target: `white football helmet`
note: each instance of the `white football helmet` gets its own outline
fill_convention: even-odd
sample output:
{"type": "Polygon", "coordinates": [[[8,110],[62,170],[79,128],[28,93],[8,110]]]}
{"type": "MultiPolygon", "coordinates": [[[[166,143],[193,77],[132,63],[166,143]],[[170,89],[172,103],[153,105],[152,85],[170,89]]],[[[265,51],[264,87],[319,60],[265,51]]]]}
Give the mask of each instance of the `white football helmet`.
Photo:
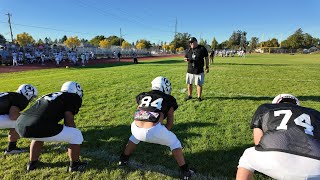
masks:
{"type": "Polygon", "coordinates": [[[290,94],[280,94],[278,95],[273,99],[272,104],[274,104],[286,102],[290,102],[299,106],[300,106],[300,103],[298,99],[294,96],[290,94]]]}
{"type": "Polygon", "coordinates": [[[157,77],[151,82],[152,86],[152,90],[158,90],[164,92],[164,93],[169,95],[171,94],[171,90],[172,90],[170,81],[167,78],[160,76],[158,77],[157,77]]]}
{"type": "Polygon", "coordinates": [[[30,102],[34,97],[35,99],[38,95],[38,92],[36,88],[33,86],[29,84],[23,84],[19,86],[16,92],[21,94],[24,95],[30,102]]]}
{"type": "Polygon", "coordinates": [[[78,82],[71,81],[67,81],[69,82],[66,82],[62,85],[61,90],[63,92],[73,93],[78,94],[82,99],[83,95],[83,91],[80,85],[81,84],[76,83],[78,82]]]}

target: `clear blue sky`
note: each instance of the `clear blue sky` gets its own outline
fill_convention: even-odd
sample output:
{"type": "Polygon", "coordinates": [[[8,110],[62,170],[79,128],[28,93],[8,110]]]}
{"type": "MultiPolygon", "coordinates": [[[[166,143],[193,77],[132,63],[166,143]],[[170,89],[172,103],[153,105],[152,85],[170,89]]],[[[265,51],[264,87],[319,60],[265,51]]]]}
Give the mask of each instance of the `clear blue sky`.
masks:
{"type": "Polygon", "coordinates": [[[301,27],[303,31],[310,34],[315,37],[320,38],[320,0],[269,0],[265,1],[247,0],[231,0],[227,1],[209,0],[196,1],[186,0],[162,0],[158,1],[150,0],[58,0],[0,0],[0,33],[10,40],[10,34],[7,14],[8,12],[12,14],[11,19],[14,39],[18,33],[27,32],[34,37],[35,40],[42,39],[49,37],[53,40],[56,38],[61,39],[63,35],[72,36],[76,36],[90,40],[97,35],[102,35],[106,36],[115,35],[120,36],[120,27],[124,39],[131,43],[141,39],[146,39],[153,43],[166,42],[171,42],[173,38],[175,29],[175,23],[177,18],[177,31],[183,33],[189,33],[193,36],[207,40],[210,43],[215,36],[219,43],[229,38],[233,31],[239,30],[246,31],[248,40],[254,36],[258,37],[260,41],[264,41],[273,38],[273,37],[284,40],[296,30],[301,27]]]}

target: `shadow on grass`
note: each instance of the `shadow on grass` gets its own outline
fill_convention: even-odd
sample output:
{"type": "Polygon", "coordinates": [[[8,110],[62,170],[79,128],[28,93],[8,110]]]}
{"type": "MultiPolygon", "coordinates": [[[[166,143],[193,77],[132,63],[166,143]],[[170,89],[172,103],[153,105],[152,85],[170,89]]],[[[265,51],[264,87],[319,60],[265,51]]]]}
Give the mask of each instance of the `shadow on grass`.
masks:
{"type": "Polygon", "coordinates": [[[189,161],[191,166],[195,168],[200,174],[204,174],[213,177],[219,177],[223,178],[234,179],[236,174],[238,162],[243,153],[246,148],[253,146],[252,144],[245,144],[247,145],[238,146],[226,149],[216,150],[204,149],[203,151],[190,154],[185,154],[185,158],[189,161]]]}
{"type": "Polygon", "coordinates": [[[232,65],[247,66],[275,66],[279,67],[282,66],[280,67],[285,66],[290,66],[290,64],[252,64],[236,63],[215,63],[213,66],[229,65],[234,66],[232,65]]]}
{"type": "MultiPolygon", "coordinates": [[[[274,97],[268,96],[232,96],[228,97],[218,96],[207,96],[203,98],[205,99],[203,100],[210,99],[228,100],[244,100],[261,101],[267,101],[264,103],[271,103],[274,97]]],[[[311,101],[320,102],[320,96],[297,96],[297,98],[301,101],[311,101]]]]}
{"type": "Polygon", "coordinates": [[[311,101],[320,102],[320,96],[297,96],[297,98],[301,101],[311,101]]]}
{"type": "Polygon", "coordinates": [[[270,102],[272,101],[274,97],[266,96],[259,96],[261,97],[253,96],[230,96],[226,97],[220,96],[208,96],[204,97],[204,101],[206,99],[210,99],[227,100],[245,100],[262,101],[270,102]]]}
{"type": "Polygon", "coordinates": [[[155,61],[142,61],[141,64],[173,64],[185,62],[182,60],[157,60],[155,61]]]}
{"type": "MultiPolygon", "coordinates": [[[[117,165],[120,155],[123,151],[126,144],[131,134],[130,125],[90,126],[82,128],[85,141],[81,146],[82,158],[89,161],[88,169],[94,169],[98,171],[111,170],[116,170],[120,168],[117,165]]],[[[234,179],[236,172],[239,159],[246,148],[252,146],[252,144],[245,144],[240,146],[235,146],[217,150],[211,149],[203,149],[197,152],[188,153],[184,152],[185,159],[190,166],[195,168],[200,175],[211,177],[220,177],[224,179],[234,179]]],[[[175,160],[172,156],[169,147],[150,143],[140,142],[136,149],[130,157],[129,165],[130,166],[124,169],[128,174],[138,170],[142,171],[141,174],[148,171],[155,172],[176,178],[179,176],[179,168],[175,160]]],[[[193,137],[198,137],[202,136],[201,131],[198,133],[187,133],[189,128],[202,128],[207,129],[208,126],[216,126],[216,123],[189,122],[191,123],[180,123],[175,125],[172,130],[177,136],[180,141],[187,147],[187,140],[193,137]]],[[[50,166],[62,166],[66,163],[57,163],[50,166]]],[[[225,144],[223,141],[221,144],[225,144]]]]}
{"type": "Polygon", "coordinates": [[[97,68],[101,68],[114,67],[120,66],[135,65],[131,62],[112,62],[108,63],[109,62],[102,64],[97,64],[86,66],[74,66],[70,69],[72,70],[73,68],[74,70],[79,69],[97,68]]]}
{"type": "MultiPolygon", "coordinates": [[[[119,62],[112,61],[108,62],[102,62],[98,64],[95,64],[87,66],[80,66],[82,65],[77,66],[73,66],[71,69],[71,70],[74,69],[74,70],[79,69],[98,68],[116,67],[120,66],[137,65],[132,62],[119,62]]],[[[138,65],[139,64],[169,64],[180,63],[184,61],[175,60],[171,60],[169,59],[167,60],[161,60],[143,61],[139,61],[138,65]]]]}

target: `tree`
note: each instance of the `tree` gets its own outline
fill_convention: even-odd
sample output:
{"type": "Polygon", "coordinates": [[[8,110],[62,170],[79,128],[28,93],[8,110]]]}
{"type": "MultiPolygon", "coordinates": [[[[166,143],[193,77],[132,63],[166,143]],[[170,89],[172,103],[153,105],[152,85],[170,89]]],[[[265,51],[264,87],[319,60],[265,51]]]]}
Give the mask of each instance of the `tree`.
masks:
{"type": "Polygon", "coordinates": [[[32,36],[25,32],[21,34],[17,34],[17,41],[19,45],[23,47],[27,45],[28,44],[33,44],[35,42],[32,36]]]}
{"type": "Polygon", "coordinates": [[[169,46],[169,50],[172,52],[176,51],[175,50],[175,45],[171,44],[169,46]]]}
{"type": "Polygon", "coordinates": [[[138,41],[137,42],[136,44],[138,45],[140,43],[144,44],[144,48],[142,49],[146,48],[144,49],[148,49],[152,46],[151,45],[150,41],[144,40],[146,39],[142,39],[138,41]]]}
{"type": "Polygon", "coordinates": [[[59,43],[63,43],[68,39],[66,35],[64,35],[60,41],[59,39],[59,43]]]}
{"type": "Polygon", "coordinates": [[[40,39],[39,39],[36,44],[39,45],[43,45],[45,43],[40,39]]]}
{"type": "Polygon", "coordinates": [[[220,44],[218,45],[218,49],[224,49],[228,48],[228,42],[230,41],[227,40],[225,41],[224,41],[220,44]]]}
{"type": "Polygon", "coordinates": [[[105,39],[104,39],[99,42],[99,46],[102,48],[110,48],[111,46],[111,44],[109,40],[105,39]]]}
{"type": "Polygon", "coordinates": [[[166,44],[166,42],[162,45],[162,49],[165,51],[169,50],[169,45],[166,44]]]}
{"type": "Polygon", "coordinates": [[[45,37],[44,42],[47,44],[52,44],[52,42],[51,38],[45,37]]]}
{"type": "Polygon", "coordinates": [[[318,39],[312,37],[310,34],[306,33],[305,32],[304,37],[303,44],[304,48],[310,48],[316,46],[317,46],[318,40],[318,39]]]}
{"type": "Polygon", "coordinates": [[[218,45],[218,43],[216,39],[214,37],[211,43],[211,48],[213,49],[217,49],[218,45]]]}
{"type": "Polygon", "coordinates": [[[227,43],[227,48],[238,49],[240,44],[241,37],[241,33],[243,33],[239,30],[237,31],[233,31],[233,32],[229,39],[227,43]]]}
{"type": "MultiPolygon", "coordinates": [[[[174,38],[172,42],[169,44],[175,45],[176,42],[176,47],[183,47],[184,49],[188,49],[189,47],[189,40],[191,36],[189,33],[177,33],[174,38]]],[[[161,42],[160,44],[162,47],[163,43],[163,42],[161,42]]]]}
{"type": "Polygon", "coordinates": [[[266,40],[268,41],[261,42],[261,46],[264,47],[279,47],[279,44],[277,39],[275,38],[270,39],[272,40],[266,40]]]}
{"type": "Polygon", "coordinates": [[[247,41],[246,36],[247,34],[244,30],[241,34],[240,41],[240,45],[239,43],[240,47],[240,48],[245,49],[246,49],[247,45],[247,41]]]}
{"type": "Polygon", "coordinates": [[[299,48],[303,48],[303,44],[304,38],[303,32],[301,28],[299,28],[299,29],[295,31],[295,33],[291,35],[287,38],[287,43],[288,41],[289,48],[297,49],[299,48]]]}
{"type": "Polygon", "coordinates": [[[86,44],[90,42],[86,39],[82,38],[81,40],[80,38],[80,42],[84,44],[86,44]]]}
{"type": "Polygon", "coordinates": [[[6,42],[6,41],[5,37],[1,34],[0,35],[0,44],[5,44],[6,42]]]}
{"type": "Polygon", "coordinates": [[[123,41],[122,44],[121,48],[123,49],[127,49],[131,47],[130,43],[126,42],[128,41],[123,41]]]}
{"type": "Polygon", "coordinates": [[[73,36],[70,37],[65,41],[64,42],[65,45],[70,48],[75,48],[81,44],[81,43],[77,36],[71,37],[73,36]]]}
{"type": "Polygon", "coordinates": [[[106,36],[101,35],[100,36],[96,36],[88,42],[90,43],[90,44],[96,47],[98,47],[100,42],[101,41],[107,38],[104,37],[106,36]]]}
{"type": "Polygon", "coordinates": [[[140,49],[145,49],[146,47],[146,45],[144,43],[140,42],[138,44],[137,42],[136,48],[142,50],[140,49]]]}
{"type": "Polygon", "coordinates": [[[259,39],[256,37],[252,37],[249,44],[249,51],[251,52],[255,49],[256,49],[259,43],[259,39]]]}
{"type": "Polygon", "coordinates": [[[180,47],[176,50],[179,52],[183,52],[184,50],[184,48],[182,47],[180,47]]]}

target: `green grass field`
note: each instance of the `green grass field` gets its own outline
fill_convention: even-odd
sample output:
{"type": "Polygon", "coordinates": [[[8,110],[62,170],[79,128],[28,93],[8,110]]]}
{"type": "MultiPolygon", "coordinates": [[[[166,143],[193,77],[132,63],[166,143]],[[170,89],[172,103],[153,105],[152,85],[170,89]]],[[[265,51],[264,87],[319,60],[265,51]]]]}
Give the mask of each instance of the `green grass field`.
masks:
{"type": "MultiPolygon", "coordinates": [[[[85,140],[82,146],[81,153],[82,160],[89,161],[88,170],[83,173],[67,173],[68,160],[67,153],[67,143],[45,143],[41,159],[43,163],[39,169],[29,173],[25,171],[29,155],[28,153],[4,157],[1,154],[0,169],[0,179],[177,179],[179,174],[178,167],[168,147],[141,142],[131,158],[131,163],[128,168],[122,169],[117,167],[118,158],[131,133],[130,128],[133,114],[136,108],[135,96],[143,91],[149,91],[151,87],[151,81],[157,76],[166,76],[171,81],[173,89],[172,94],[177,100],[179,107],[175,113],[175,124],[172,130],[183,144],[185,158],[189,164],[197,169],[198,173],[195,179],[234,179],[239,159],[245,149],[253,145],[252,132],[249,126],[253,114],[258,106],[263,103],[271,102],[274,96],[281,93],[290,93],[296,95],[300,100],[302,105],[320,110],[320,55],[256,55],[252,54],[244,58],[215,58],[215,64],[210,66],[210,73],[206,77],[203,93],[203,101],[199,102],[195,99],[185,102],[186,91],[185,76],[187,65],[181,58],[161,59],[154,61],[144,61],[137,65],[126,63],[104,65],[82,68],[64,68],[32,71],[15,73],[0,74],[0,91],[15,91],[21,83],[29,83],[37,87],[40,95],[60,90],[61,85],[66,81],[73,80],[79,82],[84,90],[83,106],[76,118],[77,127],[82,130],[85,140]]],[[[4,150],[7,145],[7,130],[0,130],[0,149],[4,150]]],[[[18,147],[29,148],[30,139],[21,139],[18,143],[18,147]]],[[[257,174],[255,179],[268,179],[267,177],[257,174]]]]}

